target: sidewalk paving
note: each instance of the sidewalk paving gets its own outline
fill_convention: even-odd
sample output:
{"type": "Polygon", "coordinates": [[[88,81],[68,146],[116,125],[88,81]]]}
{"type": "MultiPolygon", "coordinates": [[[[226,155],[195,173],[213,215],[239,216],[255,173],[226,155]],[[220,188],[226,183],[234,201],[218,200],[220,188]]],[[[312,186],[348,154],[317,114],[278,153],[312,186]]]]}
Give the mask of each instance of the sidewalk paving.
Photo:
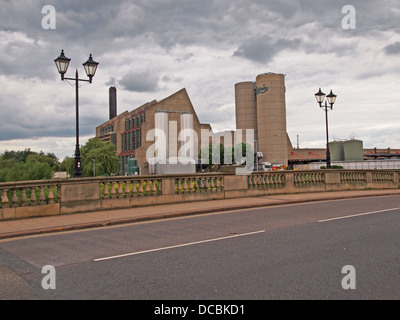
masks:
{"type": "Polygon", "coordinates": [[[13,238],[23,236],[63,231],[84,229],[128,223],[184,216],[233,210],[251,208],[318,201],[364,197],[394,195],[400,195],[400,189],[386,189],[384,190],[373,190],[326,192],[294,194],[270,195],[266,196],[192,202],[121,209],[110,210],[43,217],[39,217],[23,219],[0,221],[0,239],[13,238]]]}

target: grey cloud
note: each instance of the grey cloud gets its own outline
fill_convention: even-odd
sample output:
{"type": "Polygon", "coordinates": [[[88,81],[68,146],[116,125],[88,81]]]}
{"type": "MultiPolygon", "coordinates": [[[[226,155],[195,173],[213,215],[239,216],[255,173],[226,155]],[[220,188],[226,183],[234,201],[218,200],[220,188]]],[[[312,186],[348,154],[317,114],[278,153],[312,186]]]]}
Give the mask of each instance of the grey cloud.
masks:
{"type": "Polygon", "coordinates": [[[263,35],[265,36],[250,39],[244,43],[238,48],[233,56],[245,58],[257,62],[267,63],[271,61],[280,51],[288,49],[292,50],[298,48],[301,42],[299,39],[287,40],[289,39],[279,39],[275,40],[271,37],[267,35],[263,35]]]}
{"type": "Polygon", "coordinates": [[[384,50],[387,55],[391,55],[400,54],[400,41],[399,41],[385,47],[384,50]]]}
{"type": "Polygon", "coordinates": [[[116,85],[116,81],[115,77],[111,77],[110,80],[105,83],[106,86],[114,86],[116,85]]]}
{"type": "Polygon", "coordinates": [[[136,92],[155,92],[157,89],[159,80],[157,76],[150,71],[140,73],[129,73],[123,76],[118,82],[124,89],[129,91],[136,92]]]}

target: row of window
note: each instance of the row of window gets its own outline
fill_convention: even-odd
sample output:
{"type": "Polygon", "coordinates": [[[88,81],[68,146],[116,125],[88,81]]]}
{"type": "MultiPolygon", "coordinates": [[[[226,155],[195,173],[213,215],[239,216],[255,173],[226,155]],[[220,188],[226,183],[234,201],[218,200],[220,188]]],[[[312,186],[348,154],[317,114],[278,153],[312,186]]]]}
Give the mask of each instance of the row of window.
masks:
{"type": "Polygon", "coordinates": [[[114,131],[114,125],[110,125],[105,127],[100,128],[100,136],[103,136],[109,133],[114,131]]]}
{"type": "Polygon", "coordinates": [[[145,122],[145,115],[143,112],[143,114],[136,116],[134,116],[130,118],[125,120],[125,131],[131,130],[132,129],[137,128],[141,126],[141,124],[145,122]]]}
{"type": "Polygon", "coordinates": [[[129,131],[122,133],[122,137],[121,141],[122,145],[122,152],[130,151],[135,150],[141,146],[141,137],[142,131],[140,127],[138,130],[129,131]]]}

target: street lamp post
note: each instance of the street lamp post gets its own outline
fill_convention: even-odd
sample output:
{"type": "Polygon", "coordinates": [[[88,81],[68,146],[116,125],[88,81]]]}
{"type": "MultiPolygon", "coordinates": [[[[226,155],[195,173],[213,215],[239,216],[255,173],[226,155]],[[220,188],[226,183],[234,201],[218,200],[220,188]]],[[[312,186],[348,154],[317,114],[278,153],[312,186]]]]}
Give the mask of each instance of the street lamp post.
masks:
{"type": "Polygon", "coordinates": [[[83,65],[86,73],[90,80],[83,79],[79,79],[78,72],[76,69],[75,78],[68,78],[64,76],[68,68],[71,59],[67,58],[64,54],[64,50],[62,50],[60,56],[54,60],[57,67],[58,71],[61,75],[61,80],[75,80],[76,102],[76,139],[75,158],[75,162],[74,177],[81,177],[82,173],[81,164],[81,160],[79,142],[79,81],[82,81],[92,83],[92,79],[96,73],[97,67],[99,63],[93,60],[91,53],[89,58],[83,65]]]}
{"type": "Polygon", "coordinates": [[[317,92],[315,95],[316,99],[319,104],[320,108],[323,108],[325,112],[326,128],[326,155],[327,169],[331,169],[331,162],[329,144],[328,121],[328,109],[333,110],[333,106],[335,102],[337,97],[331,90],[329,95],[326,96],[327,100],[326,102],[325,97],[325,93],[322,92],[320,87],[318,94],[317,92]],[[325,103],[323,106],[322,104],[325,99],[325,103]],[[327,106],[329,102],[330,106],[327,106]]]}

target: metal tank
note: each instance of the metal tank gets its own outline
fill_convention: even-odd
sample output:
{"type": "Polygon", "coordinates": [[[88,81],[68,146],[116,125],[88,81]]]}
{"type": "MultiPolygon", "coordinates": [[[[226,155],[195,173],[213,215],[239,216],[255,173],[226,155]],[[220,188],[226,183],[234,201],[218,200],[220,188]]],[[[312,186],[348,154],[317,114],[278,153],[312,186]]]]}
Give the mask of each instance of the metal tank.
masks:
{"type": "Polygon", "coordinates": [[[334,142],[329,142],[329,147],[331,159],[331,161],[345,161],[344,149],[344,145],[342,141],[332,141],[334,142]]]}
{"type": "Polygon", "coordinates": [[[348,140],[344,142],[344,160],[347,161],[362,161],[363,159],[363,141],[354,139],[350,140],[348,140]]]}

